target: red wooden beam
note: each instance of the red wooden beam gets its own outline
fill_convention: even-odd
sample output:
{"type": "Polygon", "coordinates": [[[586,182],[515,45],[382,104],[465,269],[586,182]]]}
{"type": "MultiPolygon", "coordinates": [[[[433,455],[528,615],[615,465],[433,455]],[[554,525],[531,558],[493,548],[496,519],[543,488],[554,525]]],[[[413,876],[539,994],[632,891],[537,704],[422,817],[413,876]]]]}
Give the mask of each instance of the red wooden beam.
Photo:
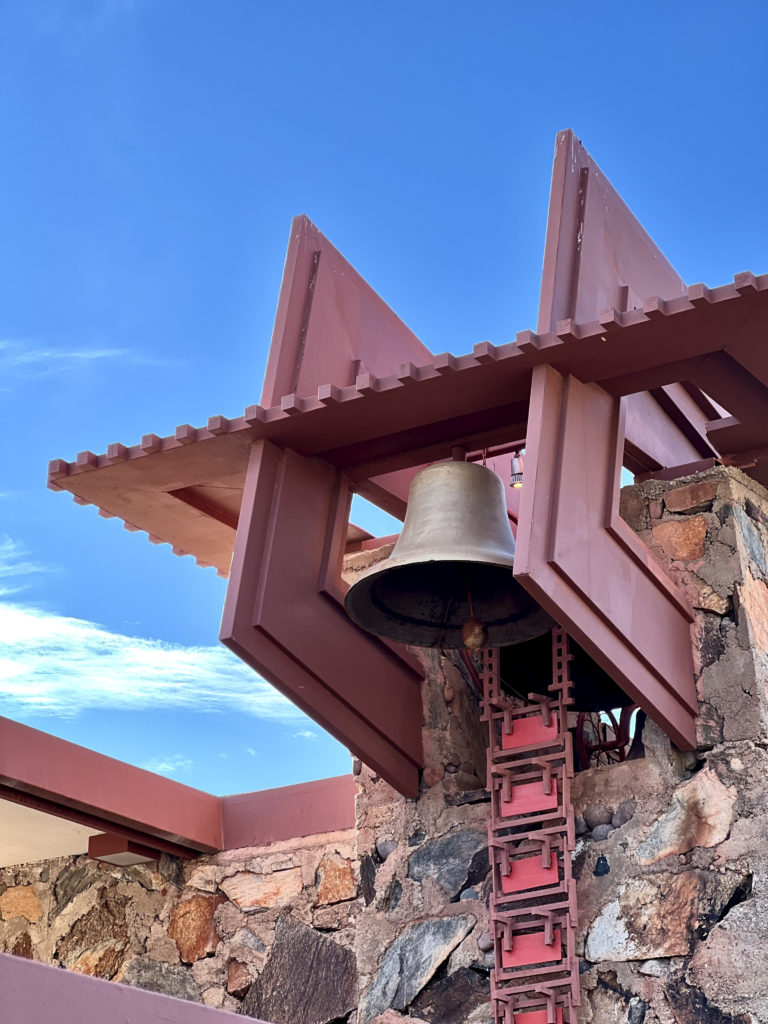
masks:
{"type": "Polygon", "coordinates": [[[219,798],[4,718],[0,718],[0,784],[11,798],[17,794],[21,802],[27,802],[60,816],[82,820],[81,813],[88,816],[88,823],[109,830],[109,824],[127,827],[129,836],[153,836],[192,851],[215,852],[222,847],[220,802],[219,798]]]}
{"type": "MultiPolygon", "coordinates": [[[[32,1024],[103,1024],[108,1020],[123,1024],[231,1024],[231,1012],[109,981],[6,954],[0,953],[0,988],[4,1021],[32,1024]]],[[[254,1020],[253,1024],[265,1024],[254,1020]]]]}
{"type": "Polygon", "coordinates": [[[522,494],[514,573],[520,582],[683,750],[695,746],[696,693],[694,684],[691,627],[694,615],[685,597],[656,563],[647,548],[619,516],[618,509],[623,433],[621,403],[594,385],[586,385],[573,378],[564,379],[550,367],[541,367],[534,375],[526,455],[525,484],[522,494]]]}
{"type": "Polygon", "coordinates": [[[220,638],[231,649],[403,793],[414,797],[418,791],[418,768],[422,765],[420,667],[414,659],[358,629],[345,615],[340,575],[350,497],[349,486],[341,474],[320,459],[308,459],[260,441],[252,449],[220,638]]]}
{"type": "MultiPolygon", "coordinates": [[[[705,307],[686,297],[620,314],[620,326],[608,333],[599,321],[579,326],[577,334],[562,332],[541,338],[539,347],[522,350],[516,343],[498,347],[495,362],[485,363],[470,355],[454,359],[455,368],[446,374],[441,356],[422,368],[418,382],[406,387],[395,375],[378,380],[376,389],[361,392],[355,384],[339,389],[339,400],[329,404],[319,399],[303,399],[302,412],[290,415],[279,405],[269,409],[254,407],[230,422],[226,433],[199,427],[193,444],[183,445],[173,437],[154,440],[152,448],[128,447],[126,458],[115,464],[104,455],[72,463],[53,460],[51,486],[69,491],[104,510],[201,556],[225,573],[232,545],[232,529],[167,494],[168,489],[230,486],[240,492],[250,444],[259,439],[309,455],[317,455],[355,477],[355,488],[385,494],[379,475],[363,481],[364,471],[381,475],[414,464],[467,435],[488,448],[509,441],[511,428],[525,422],[532,370],[538,365],[550,365],[563,375],[598,384],[614,397],[659,388],[681,381],[697,380],[708,393],[742,422],[765,423],[754,417],[753,387],[764,391],[763,377],[768,377],[768,353],[761,341],[768,327],[768,276],[756,278],[756,290],[741,294],[732,284],[713,290],[705,307]],[[746,391],[733,387],[733,374],[718,374],[713,356],[727,350],[753,353],[749,371],[732,356],[745,375],[746,391]]],[[[653,443],[640,465],[648,469],[701,459],[702,436],[697,427],[690,436],[679,430],[659,406],[651,421],[645,413],[634,418],[642,435],[633,437],[633,421],[627,440],[642,452],[653,443]]],[[[402,515],[401,488],[391,498],[402,515]]]]}
{"type": "Polygon", "coordinates": [[[7,800],[184,858],[225,849],[263,845],[281,840],[351,828],[354,824],[355,781],[352,774],[290,786],[224,797],[208,794],[15,722],[0,717],[0,801],[7,800]]]}
{"type": "Polygon", "coordinates": [[[222,824],[224,849],[236,849],[317,834],[345,830],[355,826],[355,799],[357,787],[352,774],[322,780],[221,798],[222,824]]]}

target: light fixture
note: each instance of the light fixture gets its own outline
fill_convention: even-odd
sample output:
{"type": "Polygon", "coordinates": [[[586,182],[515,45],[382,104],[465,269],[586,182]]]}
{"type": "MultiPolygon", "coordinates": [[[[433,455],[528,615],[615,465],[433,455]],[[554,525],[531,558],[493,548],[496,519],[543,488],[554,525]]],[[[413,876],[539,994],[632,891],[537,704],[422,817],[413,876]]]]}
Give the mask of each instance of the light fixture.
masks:
{"type": "Polygon", "coordinates": [[[512,456],[510,486],[514,489],[521,489],[523,485],[523,457],[521,451],[515,451],[512,456]]]}

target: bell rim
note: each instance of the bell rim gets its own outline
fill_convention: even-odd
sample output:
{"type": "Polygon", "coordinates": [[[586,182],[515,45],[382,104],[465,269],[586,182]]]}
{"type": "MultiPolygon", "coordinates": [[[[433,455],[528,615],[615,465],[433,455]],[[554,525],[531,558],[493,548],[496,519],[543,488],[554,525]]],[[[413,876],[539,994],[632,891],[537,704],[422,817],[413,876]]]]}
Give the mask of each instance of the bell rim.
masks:
{"type": "MultiPolygon", "coordinates": [[[[388,560],[372,567],[349,587],[344,599],[347,614],[361,628],[385,640],[417,647],[454,649],[466,646],[460,640],[460,627],[446,625],[442,630],[434,623],[402,620],[384,615],[377,621],[377,628],[373,628],[365,613],[371,605],[371,592],[378,578],[420,565],[452,563],[456,564],[477,565],[476,560],[453,558],[449,560],[426,560],[404,561],[395,566],[388,560]],[[358,616],[358,601],[362,607],[358,616]]],[[[489,637],[486,646],[493,647],[513,644],[544,632],[549,628],[550,617],[531,595],[527,595],[533,607],[527,611],[522,611],[520,619],[487,620],[489,637]],[[543,624],[534,627],[540,618],[543,624]]],[[[483,564],[498,570],[508,576],[510,586],[526,593],[520,583],[512,574],[512,567],[509,563],[499,564],[488,562],[483,564]]]]}
{"type": "Polygon", "coordinates": [[[359,584],[373,576],[403,567],[422,564],[427,565],[433,563],[464,563],[470,565],[486,565],[514,571],[514,558],[502,559],[478,559],[467,556],[458,558],[455,553],[450,552],[443,557],[418,558],[414,557],[402,558],[386,558],[364,570],[349,587],[347,595],[359,584]]]}
{"type": "MultiPolygon", "coordinates": [[[[458,635],[473,613],[469,587],[475,588],[474,573],[483,567],[496,575],[495,592],[500,595],[493,606],[486,604],[481,614],[482,601],[475,599],[474,606],[489,631],[489,647],[516,642],[518,605],[536,604],[514,575],[515,539],[508,516],[501,477],[491,468],[476,463],[440,462],[424,468],[412,479],[404,526],[388,557],[383,557],[358,574],[343,597],[347,614],[361,628],[383,639],[420,647],[463,647],[458,635]],[[470,611],[461,622],[429,622],[396,610],[383,595],[391,587],[396,587],[398,575],[411,573],[411,585],[418,587],[419,569],[432,576],[440,566],[453,573],[462,592],[466,583],[470,611]],[[469,541],[470,526],[475,527],[479,542],[469,541]],[[464,511],[464,518],[456,513],[457,502],[464,511]],[[441,503],[447,503],[447,513],[443,516],[441,503]],[[525,596],[518,600],[515,591],[525,596]]],[[[463,599],[452,598],[454,610],[464,604],[463,599]]],[[[531,618],[527,610],[520,619],[531,618]]]]}

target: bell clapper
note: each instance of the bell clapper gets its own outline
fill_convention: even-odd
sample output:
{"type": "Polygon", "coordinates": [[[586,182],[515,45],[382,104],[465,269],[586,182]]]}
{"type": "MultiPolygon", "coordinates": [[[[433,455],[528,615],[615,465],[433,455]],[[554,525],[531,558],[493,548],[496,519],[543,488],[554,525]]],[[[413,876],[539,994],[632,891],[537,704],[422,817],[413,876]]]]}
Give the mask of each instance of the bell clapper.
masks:
{"type": "Polygon", "coordinates": [[[473,608],[470,590],[468,584],[466,584],[466,589],[469,612],[469,617],[464,623],[462,627],[462,639],[464,646],[470,650],[478,650],[487,645],[488,635],[485,625],[474,616],[473,608]]]}

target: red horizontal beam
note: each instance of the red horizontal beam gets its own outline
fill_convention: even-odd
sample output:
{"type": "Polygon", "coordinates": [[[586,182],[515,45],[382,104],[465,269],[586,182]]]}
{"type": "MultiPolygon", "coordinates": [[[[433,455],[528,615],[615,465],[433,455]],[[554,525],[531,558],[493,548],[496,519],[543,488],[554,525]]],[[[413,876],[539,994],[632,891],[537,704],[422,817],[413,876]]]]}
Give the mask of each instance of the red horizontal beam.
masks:
{"type": "Polygon", "coordinates": [[[221,798],[224,849],[236,849],[248,846],[257,846],[288,839],[354,828],[356,785],[352,774],[312,782],[221,798]]]}
{"type": "Polygon", "coordinates": [[[220,798],[7,719],[0,717],[0,783],[10,789],[54,802],[62,807],[92,814],[107,822],[113,822],[200,852],[213,852],[222,848],[220,798]]]}
{"type": "Polygon", "coordinates": [[[0,800],[15,803],[46,814],[79,824],[87,828],[118,835],[130,841],[142,843],[151,842],[153,848],[165,853],[185,859],[193,859],[198,853],[187,847],[152,835],[149,840],[145,831],[127,825],[117,823],[96,813],[63,805],[55,800],[33,795],[29,793],[0,784],[0,800]]]}
{"type": "Polygon", "coordinates": [[[7,800],[105,832],[111,832],[177,856],[188,857],[198,853],[262,845],[281,840],[346,829],[354,826],[355,781],[351,775],[226,797],[218,797],[133,766],[5,718],[0,718],[0,800],[7,800]]]}
{"type": "MultiPolygon", "coordinates": [[[[756,279],[756,290],[741,293],[731,284],[711,290],[704,306],[684,296],[665,302],[648,299],[643,308],[617,314],[612,331],[598,320],[539,336],[534,347],[529,340],[498,346],[490,363],[473,354],[455,358],[448,373],[439,355],[419,369],[418,380],[407,384],[396,375],[370,382],[361,390],[358,385],[338,386],[334,403],[321,398],[301,398],[299,411],[287,412],[281,404],[270,408],[250,407],[244,416],[227,421],[227,431],[198,428],[194,445],[184,445],[174,436],[158,439],[151,449],[140,446],[128,447],[120,464],[89,452],[73,464],[54,459],[49,474],[54,487],[76,490],[73,478],[97,470],[121,476],[128,464],[160,453],[183,458],[190,447],[205,446],[214,458],[220,447],[226,450],[239,434],[239,442],[263,439],[307,455],[320,455],[336,466],[363,463],[367,449],[377,461],[454,438],[464,428],[473,433],[482,430],[482,418],[491,410],[527,402],[533,367],[544,364],[587,383],[594,382],[615,397],[691,379],[698,384],[698,370],[707,378],[707,392],[719,401],[718,392],[727,384],[706,374],[705,357],[726,347],[758,350],[768,325],[768,274],[756,279]],[[349,436],[355,436],[355,444],[350,451],[349,436]]],[[[751,373],[762,376],[762,364],[752,367],[751,373]]],[[[738,401],[726,406],[738,416],[738,401]]],[[[505,440],[503,425],[499,424],[499,439],[505,440]]],[[[487,445],[495,443],[495,436],[488,436],[487,445]]]]}
{"type": "Polygon", "coordinates": [[[204,1005],[151,992],[131,986],[119,984],[25,959],[0,953],[0,986],[3,1020],[36,1024],[102,1024],[106,1021],[118,1021],[122,1024],[232,1024],[231,1012],[208,1007],[204,1005]]]}

